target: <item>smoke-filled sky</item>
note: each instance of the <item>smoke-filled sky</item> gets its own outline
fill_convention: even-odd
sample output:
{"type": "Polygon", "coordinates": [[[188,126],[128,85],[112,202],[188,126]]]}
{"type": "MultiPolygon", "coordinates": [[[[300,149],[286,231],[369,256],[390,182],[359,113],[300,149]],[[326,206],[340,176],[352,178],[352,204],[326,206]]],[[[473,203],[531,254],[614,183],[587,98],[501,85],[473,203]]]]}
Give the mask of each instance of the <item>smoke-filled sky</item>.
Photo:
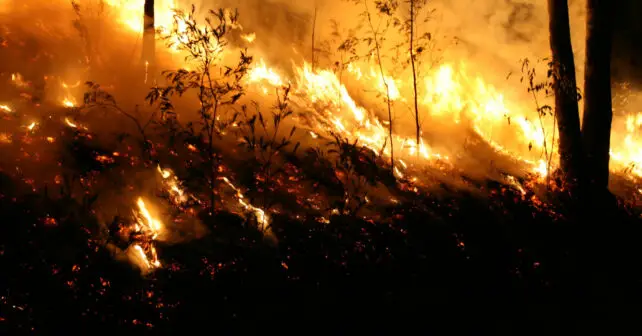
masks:
{"type": "MultiPolygon", "coordinates": [[[[504,77],[509,71],[518,70],[519,60],[526,57],[533,59],[549,56],[547,2],[543,0],[429,0],[428,7],[435,10],[432,22],[425,27],[438,37],[456,38],[459,42],[457,47],[451,48],[450,52],[466,54],[466,58],[478,59],[483,70],[492,64],[493,72],[501,71],[504,77]]],[[[349,28],[357,24],[357,16],[362,9],[344,0],[313,0],[307,1],[285,0],[223,0],[222,5],[239,8],[246,21],[263,26],[258,31],[269,32],[270,39],[309,39],[314,7],[318,9],[317,28],[319,39],[323,39],[330,32],[328,22],[333,19],[338,21],[343,28],[349,28]]],[[[624,80],[634,81],[636,77],[632,73],[641,73],[642,64],[637,61],[642,52],[638,39],[642,31],[642,25],[636,16],[642,13],[642,2],[634,0],[618,0],[614,51],[615,75],[624,80]]],[[[583,62],[585,27],[585,0],[569,0],[574,51],[579,65],[583,62]]],[[[214,5],[212,1],[201,1],[200,7],[205,8],[214,5]]],[[[180,0],[186,3],[190,0],[180,0]]]]}

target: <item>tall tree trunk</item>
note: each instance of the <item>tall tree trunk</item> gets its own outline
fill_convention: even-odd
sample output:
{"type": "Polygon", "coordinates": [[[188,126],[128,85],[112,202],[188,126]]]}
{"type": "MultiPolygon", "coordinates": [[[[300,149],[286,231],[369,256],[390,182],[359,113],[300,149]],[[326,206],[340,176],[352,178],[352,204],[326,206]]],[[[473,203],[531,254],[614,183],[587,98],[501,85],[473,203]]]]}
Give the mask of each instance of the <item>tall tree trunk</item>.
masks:
{"type": "Polygon", "coordinates": [[[419,118],[418,98],[417,81],[417,74],[415,62],[415,52],[414,48],[415,32],[415,24],[416,12],[415,8],[416,4],[416,0],[410,0],[410,33],[409,44],[410,60],[412,69],[413,81],[413,97],[415,117],[416,139],[417,152],[417,156],[419,156],[421,151],[420,144],[421,128],[419,118]]]}
{"type": "Polygon", "coordinates": [[[612,108],[610,63],[612,40],[612,0],[587,0],[587,11],[586,32],[587,36],[584,87],[584,109],[582,127],[582,134],[586,159],[589,181],[596,192],[604,192],[608,190],[610,138],[612,119],[612,108]]]}
{"type": "Polygon", "coordinates": [[[144,24],[143,41],[143,45],[142,60],[143,64],[147,63],[152,66],[155,62],[155,25],[154,4],[154,0],[145,0],[144,5],[144,24]]]}
{"type": "Polygon", "coordinates": [[[571,41],[568,7],[567,0],[548,0],[550,43],[553,59],[553,87],[555,95],[555,114],[559,130],[559,143],[560,167],[565,178],[565,182],[573,186],[581,186],[583,182],[582,174],[583,152],[580,128],[578,101],[574,59],[571,41]]]}

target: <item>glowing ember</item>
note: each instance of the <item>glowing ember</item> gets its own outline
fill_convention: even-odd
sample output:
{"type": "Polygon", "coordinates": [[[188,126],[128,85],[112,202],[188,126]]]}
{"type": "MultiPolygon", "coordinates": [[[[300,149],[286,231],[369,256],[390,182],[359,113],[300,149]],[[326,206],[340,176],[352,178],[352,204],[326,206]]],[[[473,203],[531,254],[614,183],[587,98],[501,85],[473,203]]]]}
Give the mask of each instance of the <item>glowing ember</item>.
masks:
{"type": "Polygon", "coordinates": [[[13,85],[20,88],[28,87],[29,83],[25,82],[21,74],[19,73],[15,73],[11,75],[13,85]]]}
{"type": "Polygon", "coordinates": [[[36,127],[38,125],[37,122],[33,122],[26,126],[26,127],[29,131],[33,131],[36,127]]]}
{"type": "Polygon", "coordinates": [[[8,144],[12,143],[12,138],[11,134],[6,133],[2,132],[1,134],[0,132],[0,143],[8,144]]]}
{"type": "Polygon", "coordinates": [[[115,161],[113,158],[105,155],[99,155],[95,157],[96,161],[106,164],[114,163],[115,161]]]}
{"type": "Polygon", "coordinates": [[[147,61],[145,61],[145,71],[144,84],[147,84],[148,78],[149,66],[149,62],[147,61]]]}
{"type": "Polygon", "coordinates": [[[0,110],[5,112],[10,113],[14,111],[7,105],[0,105],[0,110]]]}

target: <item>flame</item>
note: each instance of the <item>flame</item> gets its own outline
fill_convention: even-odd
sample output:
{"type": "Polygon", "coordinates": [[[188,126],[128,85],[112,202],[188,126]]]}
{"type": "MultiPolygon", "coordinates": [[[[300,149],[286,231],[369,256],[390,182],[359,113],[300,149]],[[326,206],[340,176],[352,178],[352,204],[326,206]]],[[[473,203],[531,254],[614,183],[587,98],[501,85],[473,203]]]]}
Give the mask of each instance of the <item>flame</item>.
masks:
{"type": "Polygon", "coordinates": [[[14,111],[7,105],[0,104],[0,110],[5,112],[10,113],[14,111]]]}
{"type": "Polygon", "coordinates": [[[259,83],[264,81],[274,86],[279,87],[284,85],[284,81],[281,77],[274,69],[267,67],[265,61],[261,58],[250,70],[248,74],[248,81],[251,83],[259,83]]]}
{"type": "Polygon", "coordinates": [[[9,144],[13,142],[12,137],[12,135],[7,133],[1,132],[0,135],[0,143],[9,144]]]}
{"type": "Polygon", "coordinates": [[[139,197],[136,203],[138,207],[138,211],[135,215],[137,222],[138,226],[142,232],[148,233],[151,237],[154,241],[159,235],[162,231],[163,227],[162,223],[157,219],[152,216],[145,203],[143,199],[139,197]]]}
{"type": "Polygon", "coordinates": [[[69,85],[65,82],[62,82],[61,84],[64,89],[73,89],[79,87],[81,85],[81,81],[77,81],[77,82],[71,85],[69,85]]]}
{"type": "Polygon", "coordinates": [[[26,126],[26,127],[29,131],[33,131],[38,124],[37,122],[33,122],[26,126]]]}
{"type": "MultiPolygon", "coordinates": [[[[144,6],[145,0],[105,0],[105,3],[116,10],[118,17],[118,21],[133,31],[138,33],[142,33],[144,28],[144,6]]],[[[155,0],[155,13],[154,18],[156,27],[170,27],[173,23],[173,10],[178,8],[177,4],[175,0],[155,0]]]]}
{"type": "Polygon", "coordinates": [[[264,210],[254,206],[246,201],[244,196],[238,188],[233,184],[230,181],[227,177],[222,177],[222,180],[236,192],[237,200],[245,209],[254,213],[261,228],[263,230],[267,229],[269,224],[269,217],[264,210]]]}
{"type": "Polygon", "coordinates": [[[537,166],[534,167],[533,171],[541,177],[545,177],[548,176],[548,169],[547,162],[544,160],[539,160],[537,166]]]}
{"type": "Polygon", "coordinates": [[[618,169],[623,170],[633,176],[638,177],[642,177],[642,132],[639,131],[642,129],[642,113],[638,113],[634,114],[629,114],[625,117],[624,124],[625,132],[622,140],[615,149],[612,146],[610,155],[611,161],[611,169],[618,169]]]}
{"type": "Polygon", "coordinates": [[[253,43],[256,39],[256,34],[254,33],[249,33],[247,34],[242,34],[241,37],[242,38],[249,43],[253,43]]]}
{"type": "Polygon", "coordinates": [[[159,260],[156,250],[152,245],[149,249],[149,252],[146,252],[144,248],[140,244],[136,244],[132,246],[135,252],[136,252],[138,257],[142,262],[146,270],[157,268],[160,268],[162,265],[159,260]]]}
{"type": "Polygon", "coordinates": [[[163,228],[161,221],[152,216],[143,199],[139,197],[136,202],[137,206],[137,210],[133,210],[135,222],[133,225],[133,231],[141,236],[140,241],[132,245],[132,247],[142,262],[145,270],[148,270],[161,267],[161,263],[158,256],[154,243],[162,232],[163,228]]]}
{"type": "Polygon", "coordinates": [[[508,175],[506,178],[507,182],[518,190],[524,195],[526,194],[526,191],[522,185],[517,180],[514,176],[508,175]]]}
{"type": "Polygon", "coordinates": [[[23,76],[19,73],[13,73],[11,76],[12,83],[17,87],[22,88],[26,87],[29,85],[26,81],[25,83],[23,76]]]}
{"type": "Polygon", "coordinates": [[[70,99],[69,98],[65,98],[62,102],[62,105],[68,108],[72,108],[75,107],[75,103],[70,99]]]}
{"type": "Polygon", "coordinates": [[[147,84],[148,78],[149,66],[149,62],[147,61],[145,61],[145,71],[144,84],[147,84]]]}
{"type": "Polygon", "coordinates": [[[76,124],[67,118],[64,119],[64,120],[66,124],[70,127],[75,128],[77,128],[77,124],[76,124]]]}
{"type": "MultiPolygon", "coordinates": [[[[467,127],[478,134],[493,148],[501,153],[508,154],[528,165],[532,172],[541,177],[546,176],[557,167],[556,158],[550,162],[540,159],[545,149],[552,158],[556,150],[554,126],[553,122],[541,122],[532,107],[493,86],[478,75],[470,73],[466,62],[448,62],[422,72],[419,88],[420,114],[426,120],[448,121],[461,127],[467,127]]],[[[421,138],[418,142],[414,135],[404,134],[401,129],[394,129],[392,139],[389,138],[389,124],[375,113],[375,108],[359,104],[335,72],[305,63],[298,65],[294,64],[294,78],[287,78],[284,73],[271,67],[261,58],[250,70],[247,79],[249,83],[257,86],[259,91],[265,94],[287,84],[294,84],[293,90],[297,104],[309,108],[314,114],[308,132],[313,139],[331,133],[339,133],[351,141],[357,140],[360,145],[387,156],[391,154],[391,143],[395,149],[396,166],[394,172],[396,176],[403,177],[413,165],[451,161],[449,156],[438,152],[421,138]]],[[[352,80],[356,81],[370,92],[386,95],[394,102],[395,116],[400,117],[412,87],[406,72],[394,73],[383,76],[370,59],[348,64],[347,71],[352,80]]],[[[622,169],[632,176],[642,177],[642,135],[640,131],[642,124],[642,112],[626,116],[626,134],[613,143],[611,150],[611,169],[622,169]]],[[[144,0],[104,0],[114,12],[118,21],[133,32],[142,33],[144,0]]],[[[174,23],[173,10],[180,8],[177,0],[156,0],[155,26],[167,32],[174,23]]],[[[164,170],[159,167],[165,186],[174,199],[183,200],[187,197],[173,173],[165,177],[164,170]]],[[[238,189],[226,181],[237,193],[240,205],[268,219],[266,214],[245,201],[238,189]]],[[[20,73],[14,73],[11,78],[15,86],[27,86],[20,73]]],[[[256,42],[256,33],[241,34],[242,39],[249,43],[256,42]]],[[[75,107],[73,99],[65,98],[63,105],[67,107],[75,107]]],[[[179,27],[176,38],[179,42],[185,27],[179,27]]],[[[11,112],[8,106],[0,104],[0,111],[11,112]]],[[[67,126],[75,128],[76,124],[66,119],[67,126]]],[[[26,127],[32,131],[36,126],[35,122],[26,127]]],[[[65,90],[75,86],[62,83],[65,90]]]]}
{"type": "Polygon", "coordinates": [[[178,179],[174,174],[172,170],[168,169],[162,169],[159,165],[157,168],[160,175],[163,181],[165,189],[171,197],[173,202],[178,205],[185,203],[188,199],[187,195],[180,185],[180,181],[178,179]]]}

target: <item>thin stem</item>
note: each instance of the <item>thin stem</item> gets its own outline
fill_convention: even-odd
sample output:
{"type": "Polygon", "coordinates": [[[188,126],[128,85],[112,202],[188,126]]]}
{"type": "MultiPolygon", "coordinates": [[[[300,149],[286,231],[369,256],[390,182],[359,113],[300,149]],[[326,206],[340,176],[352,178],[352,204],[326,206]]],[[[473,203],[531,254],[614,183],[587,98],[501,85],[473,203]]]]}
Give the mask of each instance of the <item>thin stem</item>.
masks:
{"type": "Polygon", "coordinates": [[[390,158],[391,170],[395,171],[394,170],[394,153],[393,134],[393,130],[392,109],[390,97],[390,91],[389,86],[386,80],[384,71],[381,59],[380,46],[378,36],[378,30],[375,30],[372,21],[371,15],[368,8],[367,4],[367,0],[364,0],[364,5],[366,10],[366,14],[370,28],[374,38],[375,46],[375,50],[376,54],[381,77],[382,80],[386,89],[386,100],[388,113],[389,127],[389,134],[391,153],[391,160],[390,158]]]}

